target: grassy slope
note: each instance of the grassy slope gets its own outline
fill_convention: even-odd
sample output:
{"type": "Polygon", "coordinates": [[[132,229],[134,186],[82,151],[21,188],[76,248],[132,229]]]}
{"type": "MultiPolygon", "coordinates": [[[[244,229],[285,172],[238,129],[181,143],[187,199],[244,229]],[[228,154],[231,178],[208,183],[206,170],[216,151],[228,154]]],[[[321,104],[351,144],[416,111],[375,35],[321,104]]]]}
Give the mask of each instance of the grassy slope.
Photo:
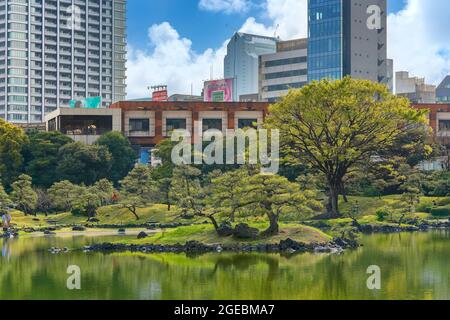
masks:
{"type": "MultiPolygon", "coordinates": [[[[243,243],[247,244],[270,243],[278,243],[282,240],[290,238],[299,242],[310,243],[325,243],[331,240],[329,236],[317,229],[297,224],[280,224],[281,230],[279,235],[266,239],[262,238],[247,241],[243,240],[236,240],[232,237],[219,237],[211,225],[198,225],[185,227],[181,227],[164,231],[151,236],[145,239],[135,240],[127,240],[121,241],[121,243],[134,244],[161,244],[165,245],[178,243],[183,244],[188,241],[196,240],[206,244],[236,244],[243,243]]],[[[250,225],[263,231],[268,225],[261,223],[254,223],[250,225]]]]}
{"type": "MultiPolygon", "coordinates": [[[[174,208],[169,212],[165,205],[154,205],[146,208],[138,209],[138,214],[141,218],[138,222],[133,215],[126,209],[115,206],[108,206],[98,209],[98,214],[96,218],[100,220],[99,225],[120,225],[141,224],[151,222],[161,223],[176,222],[186,222],[184,223],[203,221],[204,219],[185,220],[181,219],[174,208]]],[[[75,216],[70,213],[64,213],[46,216],[40,214],[36,218],[40,220],[34,222],[35,216],[25,216],[21,213],[16,211],[12,213],[13,223],[20,227],[46,227],[50,225],[81,225],[86,223],[86,217],[75,216]],[[55,221],[49,224],[49,220],[55,221]]],[[[377,209],[387,205],[391,205],[401,198],[397,195],[385,196],[380,199],[377,197],[349,197],[349,203],[341,202],[341,209],[342,213],[350,212],[356,201],[358,201],[360,217],[364,222],[375,222],[375,213],[377,209]]],[[[431,203],[442,198],[422,197],[421,202],[431,203]]],[[[429,214],[420,212],[416,214],[421,218],[430,218],[429,214]]],[[[335,222],[346,221],[346,219],[339,219],[335,222]]]]}
{"type": "MultiPolygon", "coordinates": [[[[96,217],[100,222],[98,224],[112,224],[117,225],[126,224],[142,224],[150,222],[164,223],[177,221],[178,222],[185,222],[196,221],[194,220],[181,220],[175,210],[167,211],[167,206],[163,205],[155,205],[150,207],[139,209],[137,214],[141,217],[139,221],[126,209],[121,208],[118,206],[109,206],[100,208],[96,217]]],[[[50,215],[46,217],[40,214],[36,217],[32,216],[25,216],[20,212],[16,211],[12,213],[13,223],[20,227],[45,227],[51,225],[62,225],[85,224],[88,218],[81,216],[75,216],[70,213],[65,213],[50,215]],[[53,223],[47,223],[50,219],[53,223]],[[37,218],[40,221],[33,221],[37,218]]]]}

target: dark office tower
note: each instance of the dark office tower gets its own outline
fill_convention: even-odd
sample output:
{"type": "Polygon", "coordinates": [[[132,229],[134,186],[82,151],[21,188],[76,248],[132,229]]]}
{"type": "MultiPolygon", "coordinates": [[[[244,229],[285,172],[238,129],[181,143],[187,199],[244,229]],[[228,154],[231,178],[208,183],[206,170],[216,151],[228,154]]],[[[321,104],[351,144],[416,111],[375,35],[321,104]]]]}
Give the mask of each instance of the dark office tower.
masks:
{"type": "Polygon", "coordinates": [[[323,78],[334,79],[340,79],[348,75],[354,78],[371,80],[387,84],[387,39],[386,35],[387,19],[386,12],[387,8],[385,0],[309,0],[308,7],[309,31],[308,58],[308,81],[319,80],[323,78]]]}

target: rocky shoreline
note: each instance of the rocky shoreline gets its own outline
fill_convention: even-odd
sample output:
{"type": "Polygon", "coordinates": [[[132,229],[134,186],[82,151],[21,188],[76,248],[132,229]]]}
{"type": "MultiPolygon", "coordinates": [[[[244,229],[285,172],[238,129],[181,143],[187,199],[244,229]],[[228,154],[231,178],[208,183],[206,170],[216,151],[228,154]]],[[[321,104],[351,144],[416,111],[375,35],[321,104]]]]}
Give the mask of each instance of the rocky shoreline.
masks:
{"type": "Polygon", "coordinates": [[[431,230],[436,229],[450,229],[450,221],[436,221],[438,222],[429,223],[431,222],[419,224],[416,226],[411,225],[409,226],[385,225],[369,224],[360,226],[360,231],[365,234],[378,233],[389,233],[410,232],[414,232],[431,230]]]}
{"type": "Polygon", "coordinates": [[[253,245],[249,244],[215,245],[209,245],[196,241],[190,241],[185,244],[165,245],[154,245],[150,244],[144,245],[138,245],[116,244],[109,243],[97,244],[83,248],[85,252],[130,252],[153,253],[176,253],[197,254],[214,253],[231,252],[236,253],[240,252],[245,253],[253,252],[268,253],[285,253],[290,254],[311,252],[320,253],[341,253],[345,250],[358,248],[360,245],[357,241],[348,239],[339,238],[335,238],[328,243],[321,244],[317,243],[306,244],[289,239],[283,240],[276,244],[257,244],[253,245]]]}

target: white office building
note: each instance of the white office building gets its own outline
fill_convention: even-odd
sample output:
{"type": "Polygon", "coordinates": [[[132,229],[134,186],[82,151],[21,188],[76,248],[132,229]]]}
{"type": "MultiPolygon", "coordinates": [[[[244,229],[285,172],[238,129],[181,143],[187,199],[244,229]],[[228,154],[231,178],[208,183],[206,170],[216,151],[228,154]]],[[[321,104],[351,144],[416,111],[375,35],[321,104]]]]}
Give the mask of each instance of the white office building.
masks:
{"type": "Polygon", "coordinates": [[[258,94],[259,55],[274,53],[276,52],[276,47],[277,39],[273,38],[237,32],[233,37],[228,44],[227,49],[227,54],[224,60],[224,76],[226,79],[233,78],[233,101],[240,101],[240,97],[245,95],[258,94]]]}
{"type": "Polygon", "coordinates": [[[262,55],[259,59],[259,101],[275,102],[286,95],[290,89],[294,89],[299,88],[307,84],[308,79],[307,58],[308,39],[297,39],[288,41],[281,41],[277,43],[277,52],[272,54],[262,55]]]}
{"type": "Polygon", "coordinates": [[[44,115],[60,107],[68,107],[71,100],[78,100],[90,97],[102,97],[102,106],[106,107],[114,102],[125,99],[126,93],[125,75],[126,51],[126,0],[2,0],[0,4],[0,117],[16,123],[38,123],[44,121],[44,115]]]}

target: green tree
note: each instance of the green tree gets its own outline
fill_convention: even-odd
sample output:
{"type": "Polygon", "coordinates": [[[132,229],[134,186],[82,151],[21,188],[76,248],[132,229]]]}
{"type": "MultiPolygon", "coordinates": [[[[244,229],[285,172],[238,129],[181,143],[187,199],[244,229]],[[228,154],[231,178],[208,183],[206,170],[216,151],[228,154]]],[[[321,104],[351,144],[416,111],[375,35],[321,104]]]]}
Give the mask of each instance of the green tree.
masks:
{"type": "Polygon", "coordinates": [[[140,219],[136,209],[147,206],[152,202],[155,191],[151,181],[151,172],[148,166],[142,165],[136,165],[134,169],[120,182],[121,186],[120,193],[120,204],[125,208],[126,208],[135,216],[136,220],[140,219]]]}
{"type": "Polygon", "coordinates": [[[13,203],[8,195],[5,190],[0,180],[0,215],[6,213],[10,208],[13,204],[13,203]]]}
{"type": "Polygon", "coordinates": [[[95,217],[97,209],[102,205],[102,200],[98,193],[96,188],[93,186],[91,187],[83,188],[81,194],[74,200],[73,205],[71,212],[76,215],[81,215],[86,216],[89,218],[95,217]]]}
{"type": "Polygon", "coordinates": [[[85,186],[76,185],[67,180],[63,180],[65,181],[58,182],[52,185],[48,190],[48,194],[51,201],[54,209],[60,211],[71,211],[77,199],[84,191],[85,186]]]}
{"type": "Polygon", "coordinates": [[[21,174],[18,178],[11,186],[12,187],[11,198],[14,202],[16,204],[16,208],[20,210],[26,214],[26,215],[34,213],[37,205],[38,197],[36,193],[32,187],[32,179],[29,175],[21,174]]]}
{"type": "Polygon", "coordinates": [[[215,216],[218,212],[217,211],[209,212],[207,211],[206,196],[205,188],[202,184],[201,177],[202,174],[200,170],[194,167],[185,165],[175,167],[173,172],[172,187],[172,196],[183,216],[188,216],[188,215],[207,218],[211,221],[217,231],[218,226],[215,216]]]}
{"type": "Polygon", "coordinates": [[[110,204],[112,201],[113,195],[115,191],[113,183],[106,179],[102,179],[98,181],[92,186],[92,187],[90,191],[96,194],[99,198],[102,206],[110,204]]]}
{"type": "Polygon", "coordinates": [[[411,108],[407,99],[394,96],[390,94],[384,85],[363,80],[355,80],[347,77],[341,80],[331,82],[327,80],[316,82],[297,90],[291,90],[284,99],[270,108],[270,114],[267,120],[268,126],[280,130],[283,151],[299,162],[303,162],[324,174],[328,187],[328,213],[333,217],[340,216],[338,204],[339,195],[342,189],[344,179],[351,170],[362,163],[368,162],[383,151],[392,146],[396,138],[416,125],[426,122],[424,111],[418,111],[411,108]]]}
{"type": "Polygon", "coordinates": [[[111,163],[112,159],[107,147],[98,145],[85,145],[78,142],[65,145],[59,149],[59,163],[56,169],[60,179],[72,181],[72,183],[79,184],[91,185],[100,179],[107,178],[111,168],[111,163]]]}
{"type": "Polygon", "coordinates": [[[233,171],[229,171],[211,180],[210,197],[208,197],[208,201],[211,207],[225,214],[233,223],[235,220],[235,216],[239,209],[241,209],[244,194],[243,193],[242,183],[250,177],[246,169],[240,169],[233,171]]]}
{"type": "Polygon", "coordinates": [[[108,177],[109,180],[117,183],[121,180],[132,170],[134,165],[136,161],[136,155],[132,147],[130,142],[124,135],[119,132],[110,132],[105,134],[98,139],[96,143],[98,145],[107,147],[112,157],[111,166],[112,164],[108,177]]]}
{"type": "Polygon", "coordinates": [[[58,175],[55,169],[58,165],[58,153],[60,148],[65,145],[73,142],[73,140],[66,136],[58,132],[32,132],[28,133],[29,141],[23,148],[23,153],[25,161],[25,173],[31,176],[35,185],[49,188],[54,182],[58,181],[58,175]]]}
{"type": "Polygon", "coordinates": [[[240,205],[244,207],[256,205],[260,210],[256,211],[266,215],[270,223],[269,228],[262,233],[265,236],[272,236],[279,233],[279,220],[281,215],[287,211],[294,210],[304,215],[311,215],[321,209],[321,205],[317,198],[317,192],[310,190],[301,190],[298,184],[290,182],[284,177],[276,175],[269,175],[257,174],[241,182],[245,184],[242,194],[244,198],[240,205]]]}
{"type": "Polygon", "coordinates": [[[50,212],[53,206],[51,199],[48,194],[46,190],[43,188],[36,188],[35,191],[37,195],[37,200],[36,211],[40,213],[44,213],[47,216],[50,212]]]}
{"type": "Polygon", "coordinates": [[[23,162],[22,149],[27,141],[27,137],[22,129],[11,124],[0,118],[0,174],[6,187],[9,186],[15,178],[19,175],[23,162]]]}

